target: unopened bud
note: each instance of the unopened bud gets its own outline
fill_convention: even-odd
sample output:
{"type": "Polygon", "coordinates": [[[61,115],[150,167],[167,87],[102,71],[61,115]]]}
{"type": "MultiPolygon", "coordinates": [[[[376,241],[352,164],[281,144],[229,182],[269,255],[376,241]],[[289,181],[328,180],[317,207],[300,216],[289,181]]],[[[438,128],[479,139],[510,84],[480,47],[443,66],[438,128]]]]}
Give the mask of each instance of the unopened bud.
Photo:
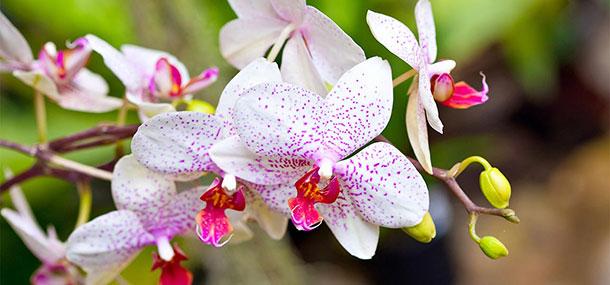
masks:
{"type": "Polygon", "coordinates": [[[402,228],[403,231],[416,240],[423,243],[429,243],[436,235],[436,231],[434,222],[429,212],[426,212],[421,222],[415,226],[402,228]]]}
{"type": "Polygon", "coordinates": [[[487,200],[496,208],[506,208],[509,204],[511,193],[511,187],[509,182],[505,176],[496,168],[489,168],[480,173],[480,186],[483,193],[487,200]]]}
{"type": "Polygon", "coordinates": [[[481,249],[489,258],[493,259],[497,259],[508,255],[508,250],[501,241],[496,238],[492,236],[485,236],[479,240],[479,245],[481,249]]]}
{"type": "Polygon", "coordinates": [[[185,103],[187,104],[186,109],[187,111],[191,111],[203,113],[208,114],[212,114],[215,112],[215,108],[209,103],[205,101],[193,99],[185,103]]]}
{"type": "Polygon", "coordinates": [[[453,79],[451,75],[447,73],[442,73],[444,74],[432,76],[431,81],[431,89],[434,99],[440,102],[443,102],[449,99],[453,95],[454,91],[454,83],[453,79]]]}

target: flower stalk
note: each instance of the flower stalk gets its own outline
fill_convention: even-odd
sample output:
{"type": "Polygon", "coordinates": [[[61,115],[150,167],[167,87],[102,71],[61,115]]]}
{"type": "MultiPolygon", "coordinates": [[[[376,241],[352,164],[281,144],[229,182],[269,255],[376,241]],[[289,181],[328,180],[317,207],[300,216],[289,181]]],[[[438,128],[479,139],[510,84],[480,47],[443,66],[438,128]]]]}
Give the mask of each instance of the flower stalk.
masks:
{"type": "Polygon", "coordinates": [[[417,71],[414,69],[410,69],[410,70],[402,74],[397,77],[392,81],[393,87],[396,87],[410,78],[417,74],[417,71]]]}
{"type": "Polygon", "coordinates": [[[46,111],[44,95],[36,89],[34,95],[35,114],[38,133],[39,143],[46,143],[48,138],[47,131],[46,111]]]}
{"type": "Polygon", "coordinates": [[[80,199],[79,204],[79,210],[77,220],[75,227],[75,229],[89,221],[92,203],[92,194],[90,182],[86,180],[82,180],[76,184],[79,194],[80,199]]]}
{"type": "Polygon", "coordinates": [[[288,38],[295,28],[295,24],[290,24],[283,29],[273,45],[266,59],[270,62],[274,62],[277,57],[278,53],[279,55],[280,50],[284,43],[288,38]]]}

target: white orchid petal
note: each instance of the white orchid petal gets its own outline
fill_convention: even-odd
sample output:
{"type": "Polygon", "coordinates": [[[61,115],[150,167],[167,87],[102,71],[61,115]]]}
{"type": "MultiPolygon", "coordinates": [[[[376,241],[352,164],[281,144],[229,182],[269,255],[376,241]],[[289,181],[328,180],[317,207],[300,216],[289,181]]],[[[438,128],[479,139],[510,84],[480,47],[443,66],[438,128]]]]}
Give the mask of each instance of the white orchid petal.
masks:
{"type": "Polygon", "coordinates": [[[133,258],[144,246],[154,244],[155,240],[154,236],[146,231],[140,221],[138,215],[128,210],[117,210],[98,217],[91,221],[77,228],[69,237],[67,243],[67,257],[69,261],[81,267],[89,273],[88,283],[93,284],[105,284],[113,279],[133,258]]]}
{"type": "Polygon", "coordinates": [[[28,217],[20,215],[20,213],[5,208],[0,211],[0,213],[19,236],[28,248],[37,258],[43,262],[53,263],[64,256],[64,247],[59,248],[50,243],[44,232],[42,230],[34,220],[28,217]]]}
{"type": "Polygon", "coordinates": [[[436,34],[434,21],[431,4],[428,0],[419,0],[416,5],[415,10],[415,16],[418,32],[420,46],[423,52],[427,58],[427,62],[431,63],[435,61],[437,55],[436,34]]]}
{"type": "Polygon", "coordinates": [[[347,187],[345,190],[349,195],[354,206],[365,220],[376,225],[393,228],[412,226],[419,223],[428,209],[429,203],[428,190],[423,179],[409,160],[397,149],[387,143],[379,142],[368,146],[354,156],[335,165],[335,172],[347,187]]]}
{"type": "Polygon", "coordinates": [[[216,143],[210,150],[210,158],[224,171],[233,174],[247,181],[258,184],[267,185],[291,182],[307,171],[311,164],[307,160],[291,158],[258,156],[251,151],[240,141],[239,136],[233,136],[216,143]]]}
{"type": "Polygon", "coordinates": [[[341,193],[338,199],[333,204],[320,204],[316,207],[324,218],[327,225],[341,245],[352,255],[361,259],[370,259],[375,253],[379,237],[379,227],[362,219],[345,193],[341,193]]]}
{"type": "Polygon", "coordinates": [[[310,54],[301,35],[297,34],[288,40],[282,54],[282,64],[281,69],[282,77],[285,82],[291,83],[312,91],[325,98],[327,91],[325,85],[312,61],[310,54]]]}
{"type": "Polygon", "coordinates": [[[302,21],[305,11],[306,5],[304,0],[270,0],[271,3],[278,16],[287,21],[295,23],[299,23],[302,21]]]}
{"type": "Polygon", "coordinates": [[[39,70],[27,71],[21,71],[17,70],[12,73],[16,77],[26,84],[30,86],[41,93],[47,95],[51,99],[57,101],[60,95],[56,86],[52,79],[45,75],[43,71],[39,70]]]}
{"type": "Polygon", "coordinates": [[[141,220],[145,220],[148,217],[154,216],[160,208],[169,203],[177,193],[175,183],[162,175],[154,172],[139,163],[133,155],[126,155],[119,160],[116,165],[113,172],[113,178],[111,182],[112,194],[115,205],[120,210],[130,210],[139,215],[141,220]]]}
{"type": "Polygon", "coordinates": [[[142,124],[148,121],[155,116],[160,114],[174,112],[176,111],[175,107],[171,104],[167,103],[156,103],[140,101],[136,103],[131,100],[128,100],[138,106],[138,115],[142,124]]]}
{"type": "MultiPolygon", "coordinates": [[[[286,216],[290,215],[291,212],[288,205],[288,199],[297,195],[297,192],[293,183],[285,183],[283,184],[271,185],[267,185],[249,184],[250,188],[257,192],[269,208],[273,211],[278,212],[286,216]]],[[[297,179],[298,177],[293,178],[297,179]]]]}
{"type": "Polygon", "coordinates": [[[456,66],[456,62],[452,60],[443,60],[438,62],[431,64],[427,66],[428,74],[431,75],[437,75],[445,73],[450,73],[456,66]]]}
{"type": "Polygon", "coordinates": [[[270,0],[228,0],[230,5],[239,18],[251,18],[260,17],[277,18],[278,16],[272,5],[270,0]]]}
{"type": "Polygon", "coordinates": [[[430,152],[428,140],[427,122],[426,121],[424,108],[420,101],[419,96],[417,96],[415,88],[414,92],[410,93],[406,113],[406,124],[409,141],[416,157],[426,172],[432,174],[432,168],[430,152]]]}
{"type": "Polygon", "coordinates": [[[23,64],[30,64],[33,60],[33,55],[30,47],[23,36],[6,17],[1,11],[0,14],[0,57],[4,60],[8,59],[16,61],[23,64]]]}
{"type": "Polygon", "coordinates": [[[323,136],[323,127],[327,126],[328,118],[325,113],[326,108],[321,97],[312,92],[293,85],[281,83],[265,83],[248,90],[236,103],[235,124],[242,142],[252,151],[259,155],[270,156],[280,156],[288,158],[295,158],[316,159],[321,146],[320,142],[323,136]]]}
{"type": "Polygon", "coordinates": [[[406,62],[414,69],[418,69],[421,57],[421,53],[419,45],[410,29],[399,21],[391,17],[368,10],[367,15],[367,22],[374,37],[391,52],[406,62]]]}
{"type": "Polygon", "coordinates": [[[357,64],[365,60],[365,54],[361,47],[356,44],[351,37],[344,32],[338,25],[327,16],[314,7],[308,5],[303,25],[306,31],[305,36],[306,42],[314,64],[322,78],[331,84],[335,84],[343,74],[357,64]]]}
{"type": "Polygon", "coordinates": [[[271,210],[257,192],[250,190],[246,191],[247,207],[245,211],[249,214],[248,215],[255,219],[259,225],[272,239],[279,240],[284,236],[287,229],[288,219],[285,214],[271,210]]]}
{"type": "Polygon", "coordinates": [[[419,100],[421,100],[421,103],[426,111],[427,120],[431,127],[438,132],[442,134],[443,132],[443,124],[440,119],[438,109],[433,97],[431,90],[431,86],[429,73],[427,71],[427,66],[422,64],[418,77],[418,92],[419,100]]]}
{"type": "Polygon", "coordinates": [[[268,82],[282,82],[282,76],[276,63],[275,62],[271,63],[263,58],[257,58],[240,71],[226,86],[222,93],[217,106],[215,114],[223,120],[224,126],[223,130],[225,136],[234,135],[236,131],[233,125],[233,119],[234,109],[236,102],[245,91],[261,83],[268,82]]]}
{"type": "Polygon", "coordinates": [[[88,34],[90,35],[85,36],[91,48],[102,56],[106,65],[122,82],[128,90],[133,91],[143,88],[143,76],[142,71],[137,68],[130,63],[125,55],[124,55],[105,41],[94,35],[88,34]]]}
{"type": "Polygon", "coordinates": [[[393,92],[391,70],[388,62],[378,57],[373,57],[357,65],[344,74],[326,98],[325,108],[329,108],[330,116],[330,122],[326,127],[326,134],[323,141],[342,158],[350,154],[370,141],[383,131],[390,119],[393,101],[393,92]]]}
{"type": "MultiPolygon", "coordinates": [[[[29,220],[34,221],[36,220],[24,194],[19,184],[14,184],[16,185],[11,186],[9,192],[13,206],[16,208],[19,215],[29,220]]],[[[5,168],[4,172],[5,182],[13,177],[13,173],[10,168],[5,168]]]]}
{"type": "Polygon", "coordinates": [[[132,141],[132,151],[138,161],[150,169],[168,175],[193,177],[201,174],[206,171],[216,170],[215,166],[209,157],[208,150],[218,140],[222,127],[222,123],[212,115],[195,112],[172,112],[158,115],[140,126],[132,141]]]}
{"type": "Polygon", "coordinates": [[[237,19],[230,22],[223,26],[220,32],[220,39],[219,41],[221,53],[226,60],[234,66],[239,69],[244,67],[257,58],[262,57],[270,46],[274,43],[288,23],[280,20],[268,18],[259,18],[248,19],[237,19]]]}
{"type": "Polygon", "coordinates": [[[189,73],[185,65],[174,56],[164,51],[150,49],[134,45],[127,44],[121,46],[121,50],[127,61],[134,66],[147,77],[153,75],[157,61],[162,58],[166,58],[169,62],[169,63],[177,68],[181,76],[182,82],[188,82],[190,78],[189,73]]]}

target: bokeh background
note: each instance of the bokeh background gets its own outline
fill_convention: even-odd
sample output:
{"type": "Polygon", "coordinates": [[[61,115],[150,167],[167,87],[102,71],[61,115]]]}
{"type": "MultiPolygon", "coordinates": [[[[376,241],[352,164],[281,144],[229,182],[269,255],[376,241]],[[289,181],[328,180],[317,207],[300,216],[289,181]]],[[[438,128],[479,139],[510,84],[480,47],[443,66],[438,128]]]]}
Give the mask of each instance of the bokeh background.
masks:
{"type": "MultiPolygon", "coordinates": [[[[439,234],[431,244],[420,245],[398,230],[383,230],[376,256],[370,261],[357,260],[344,251],[325,227],[305,234],[290,228],[287,236],[278,243],[262,235],[241,245],[212,249],[190,239],[181,240],[191,258],[188,264],[195,275],[197,284],[591,284],[610,284],[610,139],[608,135],[610,90],[610,1],[604,0],[432,0],[438,34],[439,58],[453,58],[459,63],[453,77],[480,87],[479,70],[486,73],[491,90],[489,103],[465,111],[440,108],[446,134],[431,136],[433,164],[447,168],[469,155],[483,155],[503,171],[513,184],[512,207],[521,218],[521,225],[512,225],[499,218],[483,217],[478,226],[480,234],[492,234],[501,239],[511,251],[509,257],[496,261],[488,260],[468,238],[466,214],[462,206],[433,179],[428,179],[432,200],[431,208],[439,234]]],[[[0,9],[27,38],[35,54],[46,40],[59,45],[88,33],[96,34],[116,46],[131,43],[169,51],[182,60],[193,74],[209,66],[218,66],[222,72],[219,81],[196,96],[215,103],[225,83],[237,72],[221,58],[218,47],[218,30],[235,16],[226,2],[215,0],[37,0],[1,0],[0,9]]],[[[390,60],[395,77],[410,68],[374,40],[365,22],[366,9],[370,9],[398,18],[414,29],[414,0],[318,0],[308,2],[328,15],[361,45],[368,56],[378,55],[390,60]]],[[[42,178],[27,181],[22,186],[41,225],[55,225],[62,240],[67,238],[75,222],[79,202],[74,186],[52,178],[42,178]]],[[[29,144],[36,141],[31,89],[9,75],[0,75],[0,138],[29,144]]],[[[0,220],[0,284],[26,284],[39,263],[18,238],[5,221],[0,220]]],[[[50,138],[58,137],[116,119],[116,113],[88,114],[63,110],[47,101],[50,138]]],[[[405,152],[410,153],[404,123],[407,83],[395,89],[395,105],[391,122],[384,134],[405,152]]],[[[121,276],[132,284],[154,284],[158,273],[150,271],[150,250],[146,250],[121,276]]],[[[113,209],[108,182],[95,182],[93,215],[99,215],[113,209]]],[[[112,158],[113,150],[109,147],[71,154],[70,158],[89,164],[101,164],[112,158]]],[[[0,164],[18,173],[33,163],[31,158],[0,149],[0,164]]],[[[122,96],[123,88],[96,54],[90,61],[90,68],[104,76],[110,83],[112,96],[122,96]]],[[[485,203],[478,189],[478,169],[469,169],[459,180],[476,202],[485,203]]],[[[2,195],[2,208],[11,206],[8,195],[2,195]]],[[[137,119],[133,113],[129,120],[135,123],[137,119]]]]}

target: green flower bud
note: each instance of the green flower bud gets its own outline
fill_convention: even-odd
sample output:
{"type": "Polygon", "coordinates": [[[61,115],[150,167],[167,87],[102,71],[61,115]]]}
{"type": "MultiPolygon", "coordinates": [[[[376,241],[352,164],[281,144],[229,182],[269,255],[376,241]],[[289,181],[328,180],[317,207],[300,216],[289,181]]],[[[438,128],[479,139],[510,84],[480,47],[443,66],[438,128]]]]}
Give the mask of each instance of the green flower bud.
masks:
{"type": "Polygon", "coordinates": [[[403,231],[416,240],[422,243],[429,243],[436,235],[436,231],[434,222],[429,212],[426,212],[421,222],[415,226],[402,228],[403,231]]]}
{"type": "Polygon", "coordinates": [[[479,245],[481,249],[489,258],[493,259],[497,259],[508,255],[508,251],[501,241],[496,238],[492,236],[485,236],[479,240],[479,245]]]}
{"type": "Polygon", "coordinates": [[[191,111],[203,113],[208,114],[212,114],[216,111],[215,110],[214,106],[205,101],[192,99],[194,100],[187,101],[186,104],[186,109],[187,111],[191,111]]]}
{"type": "Polygon", "coordinates": [[[506,208],[509,204],[511,193],[511,187],[509,182],[505,176],[496,168],[489,168],[480,173],[480,186],[483,193],[486,198],[491,204],[493,206],[497,208],[506,208]]]}

